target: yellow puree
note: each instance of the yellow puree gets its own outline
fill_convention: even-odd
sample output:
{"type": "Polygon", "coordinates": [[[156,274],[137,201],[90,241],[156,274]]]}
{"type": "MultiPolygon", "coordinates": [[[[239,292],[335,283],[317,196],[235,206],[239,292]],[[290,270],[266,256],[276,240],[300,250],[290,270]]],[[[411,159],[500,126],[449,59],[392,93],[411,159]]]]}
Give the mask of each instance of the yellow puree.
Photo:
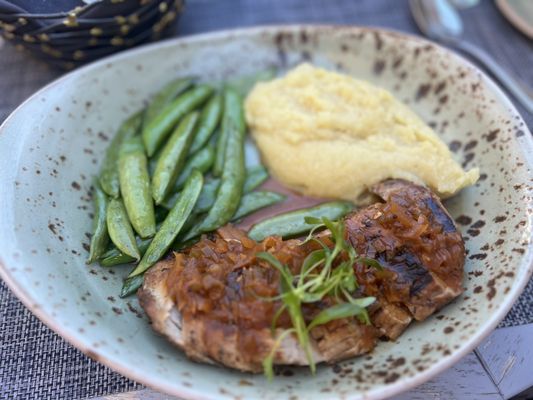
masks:
{"type": "Polygon", "coordinates": [[[369,186],[388,178],[402,178],[425,184],[443,197],[451,196],[461,189],[476,182],[479,176],[478,168],[465,172],[453,158],[445,143],[440,140],[436,133],[405,105],[387,91],[351,77],[317,68],[307,64],[302,64],[288,73],[285,77],[256,85],[247,98],[245,104],[246,119],[264,161],[273,175],[285,185],[307,195],[320,197],[344,199],[360,202],[360,197],[369,186]]]}

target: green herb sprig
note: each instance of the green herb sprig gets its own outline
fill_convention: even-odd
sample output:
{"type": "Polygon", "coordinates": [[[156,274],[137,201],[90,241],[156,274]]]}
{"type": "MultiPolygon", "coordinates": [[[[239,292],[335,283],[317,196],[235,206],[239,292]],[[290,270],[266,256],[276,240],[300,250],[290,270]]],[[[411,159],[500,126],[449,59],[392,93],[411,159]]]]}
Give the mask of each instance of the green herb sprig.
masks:
{"type": "Polygon", "coordinates": [[[334,222],[326,218],[318,218],[306,217],[306,223],[314,225],[308,236],[302,244],[313,241],[319,244],[320,248],[311,252],[304,260],[299,274],[293,275],[288,266],[283,264],[271,254],[266,252],[257,253],[257,257],[266,261],[280,272],[280,295],[267,300],[282,300],[282,305],[275,314],[271,325],[272,335],[275,335],[277,321],[283,312],[287,311],[291,319],[292,327],[283,331],[277,338],[270,353],[263,361],[263,366],[265,374],[270,381],[273,377],[273,360],[278,347],[286,336],[290,334],[296,334],[298,340],[305,353],[312,373],[316,371],[310,344],[309,333],[314,327],[342,318],[357,317],[362,323],[370,324],[366,307],[375,301],[375,297],[354,298],[353,293],[359,288],[353,269],[354,263],[362,263],[379,269],[383,269],[376,260],[358,256],[355,250],[344,238],[345,226],[343,221],[334,222]],[[332,296],[337,303],[321,312],[307,325],[302,312],[302,304],[318,302],[326,296],[332,296]],[[326,227],[331,233],[330,238],[335,245],[331,248],[319,238],[314,235],[317,230],[326,227]]]}

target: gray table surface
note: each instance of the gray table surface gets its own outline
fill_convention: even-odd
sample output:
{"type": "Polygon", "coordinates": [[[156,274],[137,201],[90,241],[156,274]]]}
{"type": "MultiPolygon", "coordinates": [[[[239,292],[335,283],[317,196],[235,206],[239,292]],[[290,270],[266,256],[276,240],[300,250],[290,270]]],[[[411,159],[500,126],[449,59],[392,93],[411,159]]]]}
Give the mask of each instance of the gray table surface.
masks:
{"type": "MultiPolygon", "coordinates": [[[[0,280],[0,399],[75,399],[114,395],[121,392],[143,389],[141,386],[91,360],[72,347],[38,321],[10,292],[0,280]]],[[[378,26],[418,34],[405,0],[189,0],[184,15],[172,35],[183,35],[262,24],[313,23],[349,24],[378,26]]],[[[522,351],[533,348],[533,335],[529,324],[533,323],[533,285],[531,281],[525,292],[495,333],[474,353],[435,380],[399,398],[473,398],[508,398],[525,388],[524,370],[529,376],[532,365],[526,366],[527,360],[512,361],[518,348],[522,345],[522,351]]],[[[485,48],[504,67],[511,71],[524,82],[533,85],[533,44],[511,26],[498,12],[492,1],[482,0],[481,5],[461,12],[466,19],[464,38],[485,48]]],[[[14,49],[0,39],[0,123],[24,99],[63,73],[14,49]]],[[[167,398],[150,391],[145,390],[122,395],[116,399],[167,398]]],[[[533,116],[517,105],[531,131],[533,125],[533,116]]]]}

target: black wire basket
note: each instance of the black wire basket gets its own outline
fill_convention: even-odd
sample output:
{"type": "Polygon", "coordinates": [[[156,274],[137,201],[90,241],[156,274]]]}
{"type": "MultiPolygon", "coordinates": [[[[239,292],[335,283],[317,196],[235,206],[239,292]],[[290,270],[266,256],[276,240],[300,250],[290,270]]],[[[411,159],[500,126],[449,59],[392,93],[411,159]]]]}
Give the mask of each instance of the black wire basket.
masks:
{"type": "Polygon", "coordinates": [[[184,0],[94,0],[74,1],[70,0],[54,1],[34,1],[24,0],[12,1],[0,0],[0,31],[6,40],[13,43],[17,48],[24,49],[54,65],[64,69],[71,69],[82,64],[141,43],[159,39],[167,32],[172,23],[176,21],[184,8],[184,0]],[[61,12],[61,7],[67,10],[61,12]]]}

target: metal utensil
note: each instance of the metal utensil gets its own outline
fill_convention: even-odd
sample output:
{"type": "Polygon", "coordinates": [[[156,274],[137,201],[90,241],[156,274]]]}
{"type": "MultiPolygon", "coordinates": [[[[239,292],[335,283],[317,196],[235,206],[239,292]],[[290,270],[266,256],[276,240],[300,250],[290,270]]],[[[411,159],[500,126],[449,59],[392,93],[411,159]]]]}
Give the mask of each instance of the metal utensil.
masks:
{"type": "Polygon", "coordinates": [[[445,0],[410,0],[410,5],[411,11],[416,23],[423,34],[432,39],[453,47],[471,56],[486,67],[487,70],[525,107],[528,112],[533,113],[533,95],[495,61],[486,51],[467,42],[461,39],[461,35],[463,31],[463,25],[459,13],[445,0]]]}

